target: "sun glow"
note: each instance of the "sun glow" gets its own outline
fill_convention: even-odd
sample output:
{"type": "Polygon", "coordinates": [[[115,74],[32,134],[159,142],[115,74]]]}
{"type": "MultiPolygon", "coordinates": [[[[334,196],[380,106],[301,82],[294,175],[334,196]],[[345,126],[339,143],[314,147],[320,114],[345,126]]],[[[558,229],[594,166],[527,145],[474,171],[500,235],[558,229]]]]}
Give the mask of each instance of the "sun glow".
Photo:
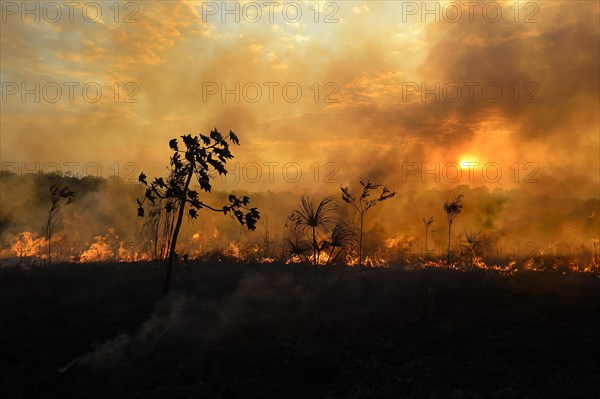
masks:
{"type": "Polygon", "coordinates": [[[480,163],[478,159],[478,157],[468,154],[464,155],[463,155],[458,159],[460,159],[458,163],[462,168],[477,167],[480,163]]]}

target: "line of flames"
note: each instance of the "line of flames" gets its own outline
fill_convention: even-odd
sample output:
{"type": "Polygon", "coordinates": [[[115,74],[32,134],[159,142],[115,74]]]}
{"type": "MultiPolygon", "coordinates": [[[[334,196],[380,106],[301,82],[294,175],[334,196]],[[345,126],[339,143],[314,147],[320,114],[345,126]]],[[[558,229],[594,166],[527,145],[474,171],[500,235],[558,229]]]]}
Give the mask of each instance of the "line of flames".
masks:
{"type": "MultiPolygon", "coordinates": [[[[447,269],[460,271],[477,270],[490,270],[506,275],[513,275],[519,271],[553,271],[590,273],[599,274],[599,267],[592,261],[582,265],[570,260],[567,266],[545,265],[542,251],[540,257],[527,259],[519,265],[513,258],[506,265],[488,264],[480,257],[476,256],[467,260],[458,261],[447,265],[446,261],[438,259],[429,260],[418,257],[403,259],[404,263],[415,269],[447,269]]],[[[77,263],[112,262],[132,262],[153,260],[153,256],[146,252],[129,247],[124,241],[119,240],[113,229],[109,229],[109,234],[96,236],[85,250],[75,251],[66,255],[57,255],[54,248],[52,255],[54,262],[67,261],[77,263]]],[[[223,248],[219,247],[215,250],[210,251],[194,250],[194,246],[197,242],[200,234],[195,234],[186,246],[192,248],[186,259],[193,260],[215,255],[243,262],[272,263],[279,259],[269,254],[264,254],[258,244],[246,244],[232,241],[223,248]]],[[[28,261],[32,264],[44,264],[48,258],[48,239],[35,233],[26,231],[18,235],[10,246],[0,254],[0,259],[16,259],[22,261],[28,261]]],[[[385,268],[394,263],[392,254],[397,253],[404,239],[396,237],[385,240],[385,248],[363,257],[362,266],[370,268],[385,268]]],[[[348,266],[358,266],[359,258],[356,251],[345,251],[344,264],[348,266]]],[[[287,264],[303,262],[314,263],[312,254],[303,260],[296,256],[283,260],[287,264]]],[[[316,265],[326,265],[329,260],[329,254],[325,252],[318,252],[316,265]]],[[[52,240],[52,247],[60,247],[61,237],[52,240]]],[[[218,237],[218,233],[213,232],[213,237],[218,237]]]]}

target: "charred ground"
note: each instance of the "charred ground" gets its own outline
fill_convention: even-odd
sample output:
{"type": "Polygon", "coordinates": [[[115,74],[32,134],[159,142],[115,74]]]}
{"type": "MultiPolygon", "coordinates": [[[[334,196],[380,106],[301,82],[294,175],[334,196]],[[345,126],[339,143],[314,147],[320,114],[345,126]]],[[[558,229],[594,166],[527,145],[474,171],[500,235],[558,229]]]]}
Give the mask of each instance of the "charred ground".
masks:
{"type": "Polygon", "coordinates": [[[160,268],[150,263],[122,264],[56,265],[49,269],[0,269],[0,396],[8,398],[93,397],[161,398],[168,397],[368,397],[453,398],[600,397],[600,351],[597,338],[600,325],[600,279],[584,274],[522,272],[514,276],[499,276],[488,271],[464,273],[429,270],[406,271],[390,269],[370,270],[360,274],[354,269],[333,269],[315,278],[312,270],[298,266],[241,264],[232,262],[199,262],[176,270],[172,293],[160,298],[160,268]]]}

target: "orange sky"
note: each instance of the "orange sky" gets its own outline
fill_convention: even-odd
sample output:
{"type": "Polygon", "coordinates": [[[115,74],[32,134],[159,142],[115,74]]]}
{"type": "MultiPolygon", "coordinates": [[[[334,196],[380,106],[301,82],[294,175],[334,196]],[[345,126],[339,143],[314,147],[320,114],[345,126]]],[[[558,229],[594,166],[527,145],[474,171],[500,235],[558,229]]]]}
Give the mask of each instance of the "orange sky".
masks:
{"type": "MultiPolygon", "coordinates": [[[[85,164],[96,163],[106,178],[118,169],[120,176],[135,179],[142,169],[149,175],[163,174],[169,157],[168,140],[181,134],[206,132],[214,127],[237,132],[242,145],[233,152],[239,165],[222,188],[242,187],[251,190],[322,190],[368,178],[386,183],[399,191],[406,187],[448,188],[462,183],[584,198],[599,196],[599,4],[592,1],[556,1],[522,2],[517,14],[512,2],[482,2],[470,9],[464,2],[428,2],[432,14],[425,14],[422,2],[369,1],[319,2],[318,12],[313,1],[282,2],[276,7],[267,2],[238,2],[238,15],[223,13],[225,7],[235,11],[235,2],[147,1],[119,3],[118,16],[113,2],[100,2],[101,17],[86,1],[71,10],[61,2],[33,4],[28,15],[21,2],[3,2],[1,30],[1,156],[3,168],[18,171],[24,168],[53,170],[54,164],[81,173],[85,164]],[[472,180],[467,163],[459,170],[454,163],[475,162],[472,180]],[[133,103],[123,102],[134,90],[133,103]],[[223,85],[231,92],[223,96],[223,85]]],[[[84,170],[97,175],[95,166],[84,170]]]]}

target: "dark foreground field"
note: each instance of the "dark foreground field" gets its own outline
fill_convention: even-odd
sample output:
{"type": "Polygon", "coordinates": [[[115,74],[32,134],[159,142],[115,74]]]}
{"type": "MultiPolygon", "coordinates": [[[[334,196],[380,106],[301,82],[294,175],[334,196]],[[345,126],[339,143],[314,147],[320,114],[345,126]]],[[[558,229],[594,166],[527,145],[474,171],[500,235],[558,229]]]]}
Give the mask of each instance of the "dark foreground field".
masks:
{"type": "Polygon", "coordinates": [[[339,269],[316,279],[311,272],[287,265],[192,264],[191,273],[178,266],[171,295],[159,298],[159,268],[150,264],[66,265],[47,270],[0,269],[0,398],[218,398],[222,397],[273,398],[301,397],[356,398],[372,397],[425,398],[600,398],[600,279],[579,274],[572,275],[528,273],[508,278],[482,273],[447,273],[443,271],[409,271],[377,270],[358,275],[355,270],[347,270],[338,285],[339,269]]]}

